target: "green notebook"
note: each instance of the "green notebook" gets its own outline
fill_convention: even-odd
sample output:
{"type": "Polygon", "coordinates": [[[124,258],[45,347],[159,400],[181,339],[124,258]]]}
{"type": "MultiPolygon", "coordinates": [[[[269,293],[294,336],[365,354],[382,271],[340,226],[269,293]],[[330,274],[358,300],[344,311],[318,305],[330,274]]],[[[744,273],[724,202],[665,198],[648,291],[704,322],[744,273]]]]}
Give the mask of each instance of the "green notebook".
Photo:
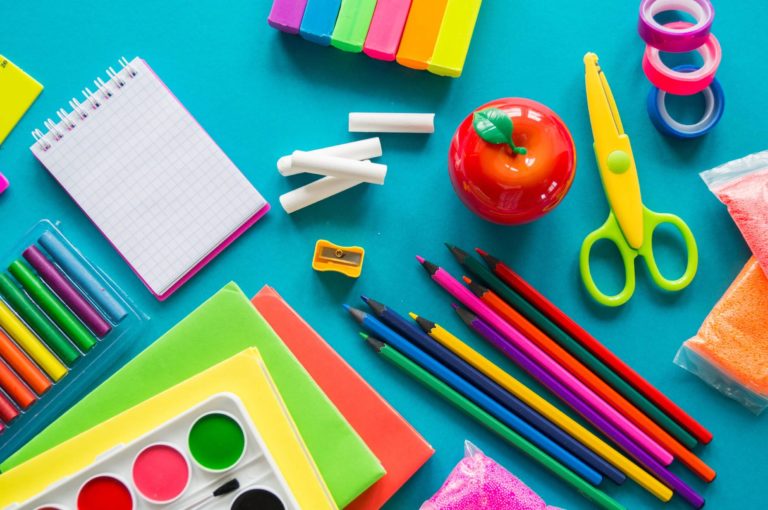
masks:
{"type": "Polygon", "coordinates": [[[230,283],[218,292],[58,419],[0,466],[0,470],[5,471],[189,378],[246,348],[254,346],[259,349],[275,382],[338,506],[342,508],[385,474],[384,468],[358,435],[260,315],[235,283],[230,283]]]}

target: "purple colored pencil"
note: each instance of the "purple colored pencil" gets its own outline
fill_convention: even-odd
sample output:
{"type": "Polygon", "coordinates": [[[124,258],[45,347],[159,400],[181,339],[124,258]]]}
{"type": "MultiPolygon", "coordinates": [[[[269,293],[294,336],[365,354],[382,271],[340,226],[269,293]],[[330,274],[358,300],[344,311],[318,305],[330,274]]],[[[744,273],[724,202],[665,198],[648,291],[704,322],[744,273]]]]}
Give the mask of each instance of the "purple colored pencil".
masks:
{"type": "Polygon", "coordinates": [[[268,24],[274,28],[290,34],[298,34],[307,4],[307,0],[274,0],[271,11],[268,18],[268,24]]]}
{"type": "Polygon", "coordinates": [[[699,509],[704,506],[705,500],[684,482],[663,466],[611,423],[593,410],[567,388],[544,370],[537,365],[523,353],[508,342],[491,327],[471,312],[461,307],[453,305],[462,320],[492,345],[511,359],[527,373],[533,377],[587,420],[602,431],[624,450],[656,475],[676,493],[693,507],[699,509]]]}
{"type": "Polygon", "coordinates": [[[111,327],[93,306],[88,302],[59,270],[56,266],[49,261],[35,245],[28,248],[23,252],[23,256],[36,271],[42,279],[97,337],[102,338],[110,332],[111,327]]]}

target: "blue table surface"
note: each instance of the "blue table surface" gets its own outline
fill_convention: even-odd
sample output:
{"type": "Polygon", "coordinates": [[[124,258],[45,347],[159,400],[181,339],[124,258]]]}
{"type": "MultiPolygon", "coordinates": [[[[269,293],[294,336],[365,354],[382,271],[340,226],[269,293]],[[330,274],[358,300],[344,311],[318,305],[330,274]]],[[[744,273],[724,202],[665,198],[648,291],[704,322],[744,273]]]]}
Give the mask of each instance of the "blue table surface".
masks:
{"type": "MultiPolygon", "coordinates": [[[[387,509],[416,508],[436,490],[462,455],[464,439],[471,440],[537,491],[550,504],[574,510],[592,507],[586,500],[532,461],[388,365],[362,344],[341,303],[357,303],[362,292],[405,312],[412,310],[443,324],[518,377],[520,371],[469,332],[451,312],[448,298],[431,282],[413,258],[418,253],[459,275],[461,271],[442,244],[446,240],[468,249],[479,246],[500,257],[714,433],[714,442],[696,451],[719,472],[716,481],[708,487],[678,465],[673,469],[705,494],[710,509],[764,508],[768,470],[767,423],[671,363],[681,343],[692,335],[750,255],[728,213],[697,176],[700,171],[765,148],[768,123],[763,67],[764,31],[748,29],[767,20],[768,4],[757,0],[718,3],[715,31],[726,54],[718,76],[728,96],[727,112],[717,129],[704,139],[683,142],[665,139],[652,127],[644,107],[649,88],[640,66],[644,45],[636,33],[637,2],[600,0],[589,2],[485,2],[463,76],[455,81],[319,46],[276,32],[266,25],[269,1],[85,1],[77,2],[4,2],[0,51],[45,85],[45,90],[0,149],[0,169],[11,181],[11,189],[0,197],[0,240],[8,248],[39,219],[61,220],[63,231],[124,288],[152,319],[146,334],[131,347],[134,356],[228,281],[235,280],[251,296],[264,284],[271,285],[435,447],[436,454],[391,501],[387,509]],[[28,151],[32,131],[121,57],[143,56],[273,206],[273,211],[165,303],[156,301],[78,208],[28,151]],[[698,276],[686,291],[668,296],[653,288],[645,271],[639,272],[637,293],[628,305],[618,309],[600,308],[583,292],[576,257],[583,237],[604,221],[607,211],[591,147],[592,139],[585,99],[582,56],[588,51],[597,52],[614,93],[638,163],[645,203],[652,209],[680,214],[696,233],[701,256],[698,276]],[[482,221],[464,208],[453,192],[447,175],[446,153],[454,128],[472,109],[504,95],[534,98],[555,110],[569,126],[581,155],[573,188],[558,209],[531,225],[504,228],[482,221]],[[383,135],[384,158],[391,169],[385,187],[365,185],[289,217],[279,208],[278,195],[308,181],[304,177],[283,178],[274,170],[277,158],[296,149],[311,149],[356,139],[346,130],[348,111],[436,111],[435,135],[383,135]],[[315,240],[322,238],[367,249],[364,273],[359,280],[313,272],[310,263],[315,240]]],[[[623,487],[607,486],[606,490],[629,508],[662,508],[662,504],[629,480],[623,487]]],[[[682,266],[675,242],[659,243],[659,259],[671,271],[682,266]]],[[[687,508],[677,497],[667,507],[687,508]]]]}

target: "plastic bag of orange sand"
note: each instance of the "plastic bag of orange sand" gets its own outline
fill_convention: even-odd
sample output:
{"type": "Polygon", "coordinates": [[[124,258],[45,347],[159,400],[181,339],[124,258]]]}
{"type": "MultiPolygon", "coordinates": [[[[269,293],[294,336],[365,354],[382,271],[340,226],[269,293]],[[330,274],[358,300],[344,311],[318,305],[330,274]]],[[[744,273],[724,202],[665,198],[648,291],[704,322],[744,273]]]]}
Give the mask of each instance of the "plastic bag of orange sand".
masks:
{"type": "Polygon", "coordinates": [[[756,414],[760,413],[768,404],[768,279],[753,256],[748,262],[702,324],[697,334],[682,345],[674,360],[676,364],[693,373],[726,395],[736,400],[756,414]]]}

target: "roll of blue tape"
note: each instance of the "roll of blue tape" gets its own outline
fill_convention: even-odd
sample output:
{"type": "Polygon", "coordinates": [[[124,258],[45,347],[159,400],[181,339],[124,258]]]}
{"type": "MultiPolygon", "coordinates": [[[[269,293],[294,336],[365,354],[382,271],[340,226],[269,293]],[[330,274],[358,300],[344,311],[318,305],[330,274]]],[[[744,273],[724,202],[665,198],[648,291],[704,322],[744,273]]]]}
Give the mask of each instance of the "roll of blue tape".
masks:
{"type": "MultiPolygon", "coordinates": [[[[702,91],[705,101],[705,111],[700,120],[693,124],[683,124],[672,118],[667,109],[666,104],[667,93],[653,86],[647,98],[647,106],[649,117],[656,128],[663,134],[677,138],[688,139],[699,137],[705,135],[717,125],[723,115],[725,103],[725,98],[723,90],[716,77],[708,87],[702,91]]],[[[690,72],[699,69],[694,65],[686,65],[675,66],[674,71],[690,72]]]]}

